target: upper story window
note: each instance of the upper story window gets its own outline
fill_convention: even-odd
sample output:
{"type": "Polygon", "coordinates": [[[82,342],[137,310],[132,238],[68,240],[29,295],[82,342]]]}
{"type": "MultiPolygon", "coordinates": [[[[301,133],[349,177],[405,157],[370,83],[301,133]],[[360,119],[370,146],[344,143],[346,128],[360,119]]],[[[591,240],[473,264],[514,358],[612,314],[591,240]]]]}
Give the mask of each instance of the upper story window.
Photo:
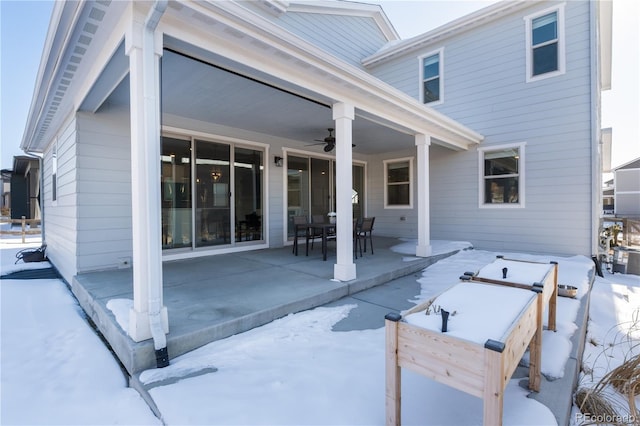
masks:
{"type": "Polygon", "coordinates": [[[564,25],[564,3],[557,8],[545,10],[529,16],[525,17],[526,27],[527,50],[526,54],[527,76],[527,82],[554,76],[564,74],[565,70],[564,25]]]}
{"type": "Polygon", "coordinates": [[[421,101],[426,104],[437,102],[442,102],[443,97],[442,76],[442,56],[443,52],[442,49],[436,52],[432,52],[419,58],[420,66],[420,80],[421,84],[420,91],[421,101]]]}
{"type": "Polygon", "coordinates": [[[384,164],[385,193],[384,194],[385,208],[412,208],[412,191],[413,162],[413,158],[401,158],[403,159],[385,160],[384,164]]]}
{"type": "Polygon", "coordinates": [[[480,189],[479,199],[481,207],[524,207],[524,143],[518,144],[483,148],[479,149],[480,189]]]}

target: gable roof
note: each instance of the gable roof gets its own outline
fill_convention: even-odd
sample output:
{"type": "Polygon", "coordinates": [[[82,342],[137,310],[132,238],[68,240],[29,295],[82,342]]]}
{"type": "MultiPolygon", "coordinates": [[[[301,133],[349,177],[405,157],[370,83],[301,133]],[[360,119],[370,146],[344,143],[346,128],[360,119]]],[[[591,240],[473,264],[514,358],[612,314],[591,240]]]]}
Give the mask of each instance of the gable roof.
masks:
{"type": "Polygon", "coordinates": [[[628,162],[614,168],[613,167],[613,171],[623,170],[630,169],[640,169],[640,157],[637,158],[629,161],[628,162]]]}
{"type": "Polygon", "coordinates": [[[425,33],[400,41],[391,42],[384,46],[377,52],[362,61],[363,65],[367,67],[388,61],[398,56],[420,49],[424,46],[440,39],[465,31],[469,30],[501,17],[516,10],[522,9],[531,5],[531,2],[523,1],[502,1],[452,21],[425,33]]]}
{"type": "MultiPolygon", "coordinates": [[[[457,149],[465,149],[482,141],[482,135],[422,104],[415,99],[378,79],[359,67],[352,65],[288,31],[252,8],[251,3],[239,1],[171,3],[157,28],[168,38],[200,48],[246,67],[260,63],[260,75],[322,97],[325,105],[340,101],[354,103],[361,115],[381,123],[395,125],[395,129],[406,134],[422,133],[431,135],[442,144],[457,149]]],[[[99,78],[107,73],[123,78],[128,72],[129,63],[124,54],[125,34],[128,30],[127,19],[131,19],[132,7],[130,2],[59,2],[55,4],[21,148],[28,152],[43,152],[61,125],[87,98],[98,85],[99,78]]],[[[320,2],[297,4],[271,0],[267,5],[285,6],[291,10],[319,10],[349,13],[362,13],[376,17],[391,38],[395,35],[379,7],[350,2],[347,7],[338,2],[320,2]]],[[[104,100],[114,88],[115,81],[95,98],[104,100]]],[[[141,10],[148,3],[137,2],[132,5],[141,10]]]]}

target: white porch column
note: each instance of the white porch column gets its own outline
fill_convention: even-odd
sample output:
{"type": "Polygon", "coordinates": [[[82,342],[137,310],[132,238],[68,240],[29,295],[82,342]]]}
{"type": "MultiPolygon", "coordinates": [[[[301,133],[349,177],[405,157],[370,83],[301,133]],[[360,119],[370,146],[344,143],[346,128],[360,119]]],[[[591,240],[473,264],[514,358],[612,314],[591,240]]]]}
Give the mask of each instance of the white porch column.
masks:
{"type": "Polygon", "coordinates": [[[131,162],[132,186],[133,284],[133,305],[129,315],[129,336],[137,342],[152,338],[158,341],[158,333],[163,339],[168,330],[168,314],[162,300],[163,279],[162,274],[160,175],[160,107],[159,60],[162,54],[162,41],[156,41],[154,32],[145,28],[144,16],[135,17],[131,29],[126,38],[126,53],[129,57],[130,67],[131,162]],[[160,323],[162,330],[153,334],[152,327],[158,328],[160,323]]]}
{"type": "Polygon", "coordinates": [[[415,143],[417,147],[417,193],[418,221],[418,243],[416,247],[416,256],[423,257],[431,256],[432,250],[430,243],[430,212],[429,159],[429,147],[431,143],[430,136],[423,134],[415,134],[415,143]]]}
{"type": "Polygon", "coordinates": [[[356,278],[356,266],[353,261],[353,210],[351,198],[352,194],[352,122],[355,118],[353,105],[342,103],[335,103],[333,107],[333,117],[335,121],[336,139],[335,147],[336,159],[336,219],[337,233],[336,237],[337,255],[337,262],[334,266],[334,279],[341,281],[349,281],[356,278]]]}

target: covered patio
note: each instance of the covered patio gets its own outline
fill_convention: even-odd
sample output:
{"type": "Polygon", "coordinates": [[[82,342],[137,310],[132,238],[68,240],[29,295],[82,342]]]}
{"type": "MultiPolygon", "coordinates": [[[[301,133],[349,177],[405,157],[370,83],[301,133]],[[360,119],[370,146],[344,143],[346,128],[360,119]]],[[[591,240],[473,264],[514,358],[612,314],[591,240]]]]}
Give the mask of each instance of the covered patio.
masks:
{"type": "MultiPolygon", "coordinates": [[[[327,262],[322,260],[322,254],[318,245],[305,256],[303,242],[299,256],[293,255],[291,246],[253,251],[233,253],[168,262],[163,263],[163,299],[171,314],[171,325],[167,336],[168,352],[171,359],[213,341],[246,331],[292,313],[310,309],[358,292],[419,271],[452,253],[439,254],[429,257],[413,257],[393,251],[392,247],[403,242],[397,238],[374,237],[375,253],[368,252],[354,260],[359,270],[358,278],[347,283],[332,279],[336,252],[334,243],[330,243],[327,262]]],[[[127,324],[128,318],[116,317],[128,314],[127,303],[133,303],[133,275],[130,269],[87,273],[76,276],[72,283],[72,290],[83,307],[130,374],[156,366],[153,341],[134,342],[118,322],[127,324]]]]}

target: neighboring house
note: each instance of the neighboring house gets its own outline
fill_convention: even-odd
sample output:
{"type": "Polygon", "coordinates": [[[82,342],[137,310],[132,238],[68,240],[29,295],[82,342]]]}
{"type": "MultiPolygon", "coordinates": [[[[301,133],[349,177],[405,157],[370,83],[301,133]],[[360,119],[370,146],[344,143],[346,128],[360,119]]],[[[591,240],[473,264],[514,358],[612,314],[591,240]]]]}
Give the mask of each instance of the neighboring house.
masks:
{"type": "Polygon", "coordinates": [[[617,217],[623,217],[627,218],[640,219],[640,157],[628,162],[613,169],[614,176],[613,183],[614,209],[613,213],[617,217]]]}
{"type": "Polygon", "coordinates": [[[614,179],[611,179],[604,182],[603,189],[603,213],[606,215],[615,215],[615,198],[614,179]]]}
{"type": "Polygon", "coordinates": [[[13,170],[3,170],[2,173],[3,200],[2,207],[10,208],[10,219],[21,219],[23,216],[27,219],[40,219],[40,204],[39,200],[40,174],[39,158],[28,156],[14,156],[13,170]]]}
{"type": "Polygon", "coordinates": [[[149,2],[56,2],[22,146],[25,151],[43,154],[44,192],[47,255],[68,282],[84,272],[118,267],[133,258],[134,304],[128,332],[135,341],[158,337],[158,317],[166,329],[168,315],[162,303],[162,262],[227,252],[279,247],[293,242],[292,216],[337,213],[337,254],[333,277],[346,282],[358,276],[352,256],[352,217],[376,216],[375,234],[417,239],[416,255],[429,256],[431,239],[465,240],[482,249],[592,255],[597,252],[598,222],[602,209],[600,159],[600,91],[610,85],[611,2],[501,2],[417,37],[402,42],[380,7],[355,2],[259,1],[149,2]]]}
{"type": "Polygon", "coordinates": [[[0,198],[0,207],[2,210],[1,216],[5,216],[5,214],[8,218],[11,204],[10,203],[10,186],[12,171],[7,169],[2,169],[0,172],[0,191],[1,189],[0,198]]]}

